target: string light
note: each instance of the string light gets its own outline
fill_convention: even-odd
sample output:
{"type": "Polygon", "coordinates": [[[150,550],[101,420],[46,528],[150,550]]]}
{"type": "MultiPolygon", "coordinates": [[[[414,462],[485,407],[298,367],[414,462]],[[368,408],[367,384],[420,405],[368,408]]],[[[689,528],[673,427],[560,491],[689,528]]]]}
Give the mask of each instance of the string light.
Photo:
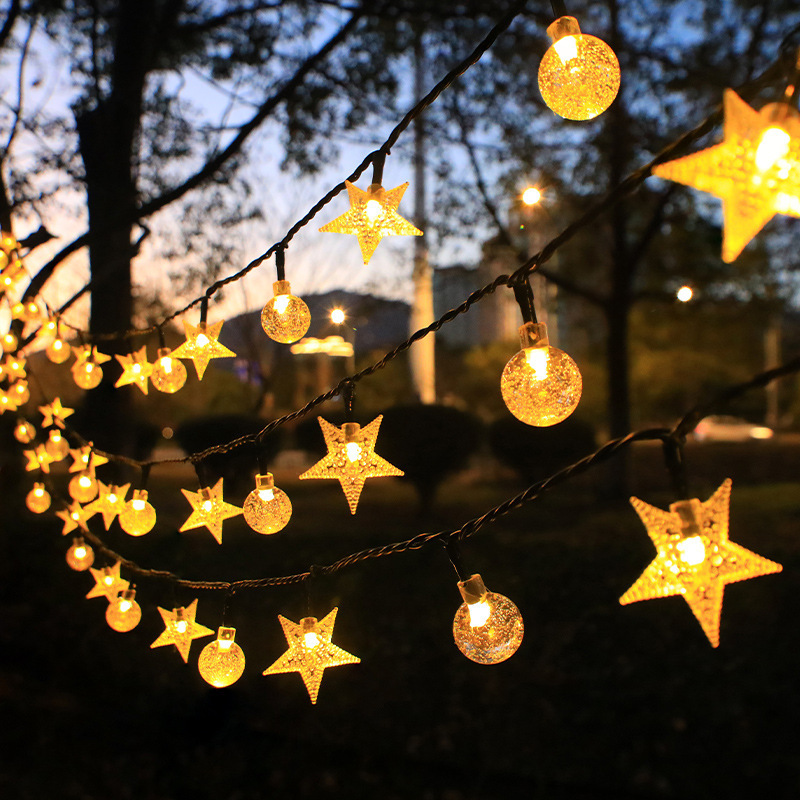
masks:
{"type": "Polygon", "coordinates": [[[11,387],[9,393],[17,407],[23,405],[29,401],[30,397],[28,382],[24,380],[17,380],[11,387]]]}
{"type": "Polygon", "coordinates": [[[125,504],[119,515],[119,523],[123,530],[130,535],[135,536],[145,535],[154,527],[156,520],[156,512],[154,508],[148,501],[148,494],[146,490],[136,489],[133,493],[132,499],[125,504]]]}
{"type": "Polygon", "coordinates": [[[84,470],[73,477],[68,484],[68,491],[73,500],[83,504],[91,502],[98,494],[98,483],[94,474],[93,470],[84,470]]]}
{"type": "Polygon", "coordinates": [[[146,346],[143,346],[137,351],[128,355],[115,355],[115,357],[123,368],[123,372],[115,384],[116,388],[127,385],[135,385],[147,396],[149,388],[149,380],[153,370],[153,365],[147,361],[146,346]]]}
{"type": "Polygon", "coordinates": [[[30,443],[36,437],[36,431],[33,425],[25,419],[20,418],[17,423],[14,430],[14,438],[21,443],[26,444],[30,443]]]}
{"type": "Polygon", "coordinates": [[[192,506],[192,512],[189,517],[179,530],[182,532],[204,526],[210,531],[218,543],[222,544],[222,527],[224,520],[242,514],[242,508],[235,506],[224,501],[223,496],[223,481],[221,477],[213,487],[202,487],[200,492],[192,492],[183,488],[181,491],[192,506]]]}
{"type": "Polygon", "coordinates": [[[107,623],[114,630],[118,632],[128,632],[132,630],[139,624],[142,614],[141,608],[135,599],[135,589],[127,588],[119,593],[115,598],[111,599],[105,613],[107,623]]]}
{"type": "Polygon", "coordinates": [[[19,355],[14,355],[8,354],[0,366],[0,376],[6,376],[9,380],[24,379],[26,376],[26,370],[27,360],[19,355]]]}
{"type": "Polygon", "coordinates": [[[371,184],[366,192],[345,180],[351,206],[349,210],[320,228],[320,232],[328,232],[357,235],[364,263],[368,264],[377,246],[384,237],[392,235],[424,235],[421,231],[397,213],[400,202],[409,184],[405,183],[387,191],[379,184],[371,184]]]}
{"type": "Polygon", "coordinates": [[[54,425],[63,429],[66,426],[64,420],[74,413],[73,409],[65,407],[61,404],[60,398],[56,397],[51,403],[39,407],[39,410],[43,417],[42,427],[47,428],[54,426],[54,425]]]}
{"type": "Polygon", "coordinates": [[[26,471],[31,471],[40,470],[45,473],[50,473],[50,465],[54,460],[47,451],[44,444],[40,444],[31,450],[24,450],[23,453],[27,458],[28,462],[25,467],[26,471]]]}
{"type": "Polygon", "coordinates": [[[187,379],[187,371],[182,362],[174,358],[169,348],[164,347],[157,350],[157,359],[152,365],[152,371],[150,377],[153,384],[158,391],[171,394],[176,392],[183,387],[187,379]]]}
{"type": "Polygon", "coordinates": [[[64,340],[60,338],[56,338],[48,344],[45,351],[47,356],[53,363],[60,364],[68,360],[71,354],[70,348],[64,340]]]}
{"type": "Polygon", "coordinates": [[[98,513],[102,515],[105,528],[108,531],[113,521],[123,508],[130,483],[122,485],[107,485],[98,480],[98,497],[87,506],[86,510],[89,516],[98,513]]]}
{"type": "Polygon", "coordinates": [[[616,97],[620,84],[620,70],[618,60],[613,50],[599,38],[581,33],[577,20],[570,16],[562,16],[554,21],[546,30],[553,42],[540,63],[538,78],[539,88],[545,102],[554,113],[565,118],[579,121],[592,119],[607,109],[616,97]]]}
{"type": "Polygon", "coordinates": [[[681,595],[691,608],[713,648],[719,646],[719,630],[725,584],[781,571],[781,565],[760,556],[729,540],[729,506],[732,481],[728,478],[707,501],[702,502],[695,498],[672,503],[668,512],[633,497],[631,503],[644,524],[658,554],[635,583],[620,599],[621,604],[676,595],[681,595]]]}
{"type": "Polygon", "coordinates": [[[503,399],[510,412],[518,419],[527,424],[539,427],[551,426],[566,419],[578,405],[582,390],[582,378],[577,365],[566,353],[549,345],[546,327],[543,323],[527,322],[519,328],[521,350],[508,361],[501,377],[501,391],[503,399]]]}
{"type": "Polygon", "coordinates": [[[43,483],[36,482],[26,496],[26,506],[31,512],[39,514],[48,510],[51,504],[51,498],[43,483]]]}
{"type": "Polygon", "coordinates": [[[66,458],[70,451],[69,442],[63,437],[59,428],[55,427],[49,431],[47,443],[45,445],[46,450],[52,461],[57,462],[66,458]]]}
{"type": "Polygon", "coordinates": [[[245,658],[244,653],[239,645],[234,642],[236,628],[219,627],[216,641],[211,642],[204,647],[198,659],[198,667],[201,677],[208,683],[217,688],[221,688],[229,686],[236,682],[242,675],[245,667],[245,658]]]}
{"type": "Polygon", "coordinates": [[[165,629],[154,642],[150,645],[151,649],[158,647],[174,644],[186,664],[193,639],[204,637],[213,634],[212,630],[196,622],[196,616],[198,600],[194,599],[189,606],[176,608],[171,611],[158,607],[159,612],[165,625],[165,629]]]}
{"type": "Polygon", "coordinates": [[[340,429],[318,416],[318,418],[328,451],[326,456],[300,475],[299,479],[334,479],[339,480],[346,497],[351,514],[355,514],[362,489],[367,478],[390,476],[402,476],[404,473],[374,452],[378,432],[383,416],[378,417],[362,429],[358,423],[346,422],[340,429]]]}
{"type": "Polygon", "coordinates": [[[312,704],[316,704],[324,669],[352,663],[360,663],[360,659],[330,642],[338,608],[334,608],[320,622],[314,617],[306,617],[295,623],[280,615],[278,617],[284,632],[289,648],[285,653],[263,672],[264,676],[292,672],[299,672],[309,694],[312,704]]]}
{"type": "Polygon", "coordinates": [[[290,282],[284,280],[280,280],[273,283],[274,296],[267,301],[261,313],[261,325],[267,335],[276,342],[283,343],[292,343],[301,338],[308,330],[311,319],[308,307],[302,299],[291,294],[290,282]]]}
{"type": "Polygon", "coordinates": [[[64,523],[62,530],[62,535],[66,535],[79,528],[84,531],[88,531],[87,520],[91,516],[86,507],[81,506],[78,502],[73,502],[64,509],[57,511],[56,514],[64,523]]]}
{"type": "Polygon", "coordinates": [[[87,594],[85,598],[106,597],[110,603],[115,600],[118,593],[129,589],[129,582],[121,577],[120,573],[121,567],[121,562],[117,561],[111,568],[107,566],[100,569],[89,568],[95,580],[95,585],[87,594]]]}
{"type": "Polygon", "coordinates": [[[111,360],[111,356],[98,352],[96,347],[89,345],[84,345],[72,348],[77,361],[72,365],[71,372],[75,383],[81,388],[88,390],[97,387],[102,380],[103,372],[101,365],[111,360]]]}
{"type": "Polygon", "coordinates": [[[271,473],[256,475],[256,488],[250,492],[244,502],[243,511],[244,518],[247,523],[254,531],[264,534],[273,534],[283,529],[289,521],[292,511],[292,504],[286,493],[274,486],[274,479],[271,473]]]}
{"type": "Polygon", "coordinates": [[[9,331],[2,336],[2,349],[4,353],[10,354],[16,351],[19,343],[18,339],[13,332],[9,331]]]}
{"type": "Polygon", "coordinates": [[[93,471],[100,466],[108,463],[108,459],[93,449],[93,443],[89,441],[89,444],[69,451],[70,455],[73,459],[73,464],[69,467],[69,472],[81,472],[89,469],[93,471]]]}
{"type": "Polygon", "coordinates": [[[69,567],[76,571],[85,571],[90,568],[94,561],[94,552],[90,545],[85,543],[82,537],[75,537],[71,546],[67,551],[66,556],[66,561],[69,567]]]}
{"type": "Polygon", "coordinates": [[[212,359],[227,357],[233,357],[237,355],[218,341],[223,323],[222,321],[209,325],[202,321],[196,326],[184,321],[186,339],[172,354],[174,358],[189,359],[193,361],[198,379],[202,379],[209,362],[212,359]]]}
{"type": "Polygon", "coordinates": [[[466,657],[480,664],[495,664],[504,661],[516,652],[523,638],[524,630],[523,620],[515,604],[505,596],[487,591],[480,574],[474,574],[468,580],[459,582],[458,587],[464,601],[455,614],[453,625],[453,634],[456,645],[466,657]]]}

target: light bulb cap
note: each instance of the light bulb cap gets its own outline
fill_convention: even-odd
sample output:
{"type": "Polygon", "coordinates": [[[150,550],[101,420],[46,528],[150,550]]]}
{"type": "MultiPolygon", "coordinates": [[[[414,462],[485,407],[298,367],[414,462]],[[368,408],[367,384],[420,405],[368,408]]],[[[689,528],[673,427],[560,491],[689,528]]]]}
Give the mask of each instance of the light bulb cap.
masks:
{"type": "Polygon", "coordinates": [[[343,428],[345,439],[345,443],[353,442],[360,431],[360,424],[355,422],[345,422],[343,428]]]}
{"type": "Polygon", "coordinates": [[[171,349],[167,347],[158,348],[157,352],[157,356],[156,360],[169,356],[171,352],[171,349]]]}
{"type": "Polygon", "coordinates": [[[300,620],[300,625],[301,631],[303,635],[314,632],[316,632],[318,621],[316,617],[305,617],[300,620]]]}
{"type": "Polygon", "coordinates": [[[554,43],[567,36],[578,36],[582,34],[577,19],[571,16],[561,16],[550,24],[547,29],[547,34],[554,43]]]}
{"type": "Polygon", "coordinates": [[[464,601],[469,605],[479,603],[487,595],[487,590],[481,577],[480,574],[473,574],[470,578],[464,581],[459,581],[457,585],[464,601]]]}
{"type": "Polygon", "coordinates": [[[531,322],[525,322],[519,329],[520,343],[523,350],[530,347],[543,347],[549,345],[549,340],[545,323],[531,322]]]}
{"type": "Polygon", "coordinates": [[[121,601],[127,601],[132,602],[135,598],[136,590],[132,588],[127,588],[122,591],[118,593],[117,599],[121,601]]]}
{"type": "Polygon", "coordinates": [[[147,490],[143,489],[135,489],[132,496],[131,500],[141,500],[146,502],[148,499],[148,494],[147,490]]]}
{"type": "Polygon", "coordinates": [[[220,626],[218,632],[217,639],[221,641],[226,641],[233,642],[235,639],[236,628],[220,626]]]}
{"type": "Polygon", "coordinates": [[[286,280],[279,280],[274,282],[273,283],[273,290],[274,296],[287,295],[291,295],[291,289],[290,282],[286,280]]]}
{"type": "Polygon", "coordinates": [[[678,515],[681,521],[681,526],[683,538],[689,538],[702,535],[702,527],[701,518],[702,504],[700,500],[696,498],[678,501],[670,505],[670,512],[678,515]]]}
{"type": "Polygon", "coordinates": [[[367,192],[370,196],[370,199],[374,199],[380,202],[383,202],[385,198],[385,190],[382,184],[376,183],[372,183],[368,188],[367,192]]]}
{"type": "Polygon", "coordinates": [[[264,474],[256,474],[256,490],[265,490],[274,489],[274,479],[272,473],[268,472],[264,474]]]}

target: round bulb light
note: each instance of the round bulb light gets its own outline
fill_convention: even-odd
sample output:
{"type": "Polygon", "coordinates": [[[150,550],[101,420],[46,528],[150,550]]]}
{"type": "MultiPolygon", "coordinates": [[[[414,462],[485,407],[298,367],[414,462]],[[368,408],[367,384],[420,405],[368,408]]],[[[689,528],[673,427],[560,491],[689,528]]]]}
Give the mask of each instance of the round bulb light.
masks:
{"type": "Polygon", "coordinates": [[[150,377],[153,384],[158,391],[171,394],[176,392],[183,387],[187,379],[187,370],[181,361],[172,357],[170,348],[159,348],[156,360],[153,364],[153,369],[150,377]]]}
{"type": "Polygon", "coordinates": [[[9,389],[10,394],[17,406],[27,403],[30,398],[30,392],[27,381],[23,380],[17,380],[9,389]]]}
{"type": "Polygon", "coordinates": [[[60,364],[65,362],[70,357],[71,353],[70,348],[63,339],[57,337],[46,347],[46,356],[54,363],[60,364]]]}
{"type": "Polygon", "coordinates": [[[13,332],[7,332],[2,339],[2,348],[5,353],[11,353],[15,352],[18,346],[18,338],[13,332]]]}
{"type": "Polygon", "coordinates": [[[571,120],[589,120],[599,115],[609,107],[618,93],[620,82],[619,62],[613,50],[603,41],[593,36],[582,34],[578,22],[574,17],[564,16],[556,20],[548,27],[547,32],[553,42],[540,63],[538,78],[540,91],[545,102],[554,113],[571,120]]]}
{"type": "Polygon", "coordinates": [[[84,470],[73,477],[69,482],[68,489],[70,496],[77,502],[83,504],[90,502],[98,495],[98,485],[95,476],[91,470],[84,470]]]}
{"type": "Polygon", "coordinates": [[[103,376],[103,372],[101,367],[91,361],[78,361],[72,366],[71,370],[75,383],[81,388],[88,390],[97,387],[100,383],[103,376]]]}
{"type": "Polygon", "coordinates": [[[156,520],[156,512],[154,508],[148,501],[148,494],[146,490],[134,490],[132,498],[125,504],[118,517],[120,525],[125,532],[133,536],[141,536],[146,534],[154,527],[156,520]]]}
{"type": "Polygon", "coordinates": [[[26,497],[26,506],[31,512],[39,514],[47,510],[50,506],[51,502],[51,498],[49,494],[46,490],[44,484],[40,483],[34,483],[33,487],[26,497]]]}
{"type": "Polygon", "coordinates": [[[94,553],[92,548],[80,537],[76,537],[73,541],[72,545],[68,550],[66,554],[66,560],[68,565],[75,571],[84,571],[90,568],[94,562],[94,553]]]}
{"type": "Polygon", "coordinates": [[[63,437],[58,429],[52,429],[49,434],[48,440],[45,444],[45,449],[47,453],[53,461],[60,461],[67,457],[69,453],[69,442],[63,437]]]}
{"type": "Polygon", "coordinates": [[[28,444],[35,438],[36,432],[32,424],[26,420],[20,419],[14,429],[14,436],[16,440],[24,444],[28,444]]]}
{"type": "Polygon", "coordinates": [[[539,427],[546,427],[559,423],[569,416],[577,406],[582,393],[582,379],[579,369],[571,357],[562,351],[549,345],[545,324],[528,322],[519,329],[522,349],[509,360],[501,376],[501,392],[505,403],[511,413],[522,422],[539,427]]]}
{"type": "Polygon", "coordinates": [[[230,686],[240,678],[245,668],[245,657],[243,651],[234,641],[235,633],[235,628],[219,627],[217,639],[204,647],[200,654],[198,661],[198,667],[201,677],[212,686],[219,688],[230,686]]]}
{"type": "Polygon", "coordinates": [[[479,574],[475,574],[465,581],[457,583],[464,601],[457,611],[453,623],[453,633],[456,645],[465,656],[480,664],[495,664],[504,661],[516,652],[523,638],[524,626],[520,612],[512,601],[505,596],[487,591],[479,574]]]}
{"type": "Polygon", "coordinates": [[[142,614],[140,606],[135,600],[135,590],[127,589],[117,595],[115,599],[110,601],[106,611],[106,619],[109,626],[117,632],[128,632],[132,630],[139,624],[142,614]]]}
{"type": "Polygon", "coordinates": [[[307,305],[303,300],[291,294],[291,288],[288,281],[275,281],[273,285],[274,297],[267,302],[262,311],[261,318],[261,324],[266,334],[272,339],[280,343],[290,343],[299,340],[308,330],[310,323],[310,313],[307,305]]]}
{"type": "Polygon", "coordinates": [[[256,487],[246,498],[243,507],[243,514],[246,522],[255,531],[262,534],[273,534],[283,529],[288,523],[292,513],[292,505],[288,496],[281,490],[274,486],[274,481],[271,472],[264,475],[256,475],[256,487]]]}

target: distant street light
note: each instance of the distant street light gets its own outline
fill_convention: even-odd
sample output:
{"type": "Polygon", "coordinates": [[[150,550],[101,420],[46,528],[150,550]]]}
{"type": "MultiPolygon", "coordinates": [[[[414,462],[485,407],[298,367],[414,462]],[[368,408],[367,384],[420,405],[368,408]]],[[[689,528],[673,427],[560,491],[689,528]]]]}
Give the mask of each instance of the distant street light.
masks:
{"type": "Polygon", "coordinates": [[[337,325],[341,325],[345,320],[346,316],[344,310],[340,308],[333,308],[330,313],[330,318],[333,323],[337,325]]]}
{"type": "Polygon", "coordinates": [[[541,199],[541,193],[538,188],[531,186],[524,190],[522,197],[522,202],[527,206],[532,206],[537,204],[541,199]]]}
{"type": "Polygon", "coordinates": [[[691,287],[686,284],[678,289],[676,295],[677,299],[681,302],[687,302],[691,300],[693,296],[693,291],[691,287]]]}

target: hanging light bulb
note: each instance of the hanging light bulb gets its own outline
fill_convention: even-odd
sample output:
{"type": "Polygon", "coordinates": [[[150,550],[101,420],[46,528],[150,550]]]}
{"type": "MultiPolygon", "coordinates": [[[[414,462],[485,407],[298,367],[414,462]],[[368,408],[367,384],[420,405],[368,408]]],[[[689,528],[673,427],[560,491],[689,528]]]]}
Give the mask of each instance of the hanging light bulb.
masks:
{"type": "Polygon", "coordinates": [[[70,496],[79,503],[84,504],[94,500],[98,493],[98,484],[93,469],[87,469],[75,475],[69,482],[68,489],[70,496]]]}
{"type": "Polygon", "coordinates": [[[105,614],[108,625],[117,632],[129,632],[139,624],[142,614],[141,609],[135,598],[135,589],[129,588],[120,592],[116,598],[110,601],[105,614]]]}
{"type": "Polygon", "coordinates": [[[66,553],[66,560],[68,565],[75,571],[84,571],[90,568],[94,562],[94,554],[93,550],[89,545],[85,543],[82,537],[77,537],[73,539],[73,543],[66,553]]]}
{"type": "Polygon", "coordinates": [[[487,591],[480,574],[474,574],[468,580],[459,582],[458,587],[465,602],[457,610],[453,624],[453,633],[456,644],[461,652],[470,659],[481,664],[494,664],[504,661],[516,652],[522,640],[524,632],[523,620],[515,604],[505,596],[487,591]]]}
{"type": "Polygon", "coordinates": [[[243,508],[243,514],[246,522],[254,531],[264,534],[273,534],[281,530],[287,525],[292,513],[292,504],[285,492],[274,486],[274,476],[270,473],[256,475],[256,488],[246,497],[243,508]]]}
{"type": "Polygon", "coordinates": [[[206,682],[217,688],[221,688],[229,686],[236,682],[242,675],[245,667],[245,656],[240,646],[234,642],[236,628],[219,627],[217,639],[206,645],[199,655],[198,664],[199,673],[206,682]]]}
{"type": "Polygon", "coordinates": [[[540,91],[545,102],[554,113],[571,120],[589,120],[599,115],[608,108],[618,93],[620,82],[619,62],[612,49],[603,41],[593,36],[582,34],[577,20],[570,16],[561,16],[548,27],[547,32],[553,42],[540,63],[538,78],[540,91]]]}
{"type": "Polygon", "coordinates": [[[71,370],[76,385],[84,389],[91,389],[97,387],[101,381],[103,373],[101,368],[91,361],[79,361],[74,364],[71,370]]]}
{"type": "Polygon", "coordinates": [[[18,339],[13,332],[9,331],[2,338],[2,348],[4,353],[11,353],[15,352],[18,346],[18,339]]]}
{"type": "Polygon", "coordinates": [[[289,343],[297,341],[307,332],[310,324],[310,313],[307,305],[302,299],[291,294],[291,287],[289,282],[285,280],[280,280],[273,283],[274,297],[269,300],[264,307],[261,314],[261,324],[266,334],[272,339],[280,343],[289,343]]]}
{"type": "Polygon", "coordinates": [[[49,433],[48,440],[45,444],[45,448],[52,461],[61,461],[68,455],[70,450],[68,441],[61,435],[61,431],[57,428],[52,428],[49,433]]]}
{"type": "Polygon", "coordinates": [[[133,536],[140,536],[146,534],[154,527],[156,520],[156,512],[154,508],[148,501],[148,494],[146,490],[134,490],[132,498],[125,505],[119,515],[119,523],[124,531],[133,536]]]}
{"type": "Polygon", "coordinates": [[[14,430],[14,438],[21,443],[26,444],[30,443],[35,437],[36,433],[35,429],[31,423],[23,419],[19,419],[14,430]]]}
{"type": "Polygon", "coordinates": [[[12,397],[17,406],[23,405],[29,401],[30,397],[30,392],[27,380],[17,380],[11,387],[9,391],[10,396],[12,397]]]}
{"type": "Polygon", "coordinates": [[[26,497],[26,506],[31,512],[39,514],[47,510],[50,506],[51,502],[51,498],[43,483],[36,482],[26,497]]]}
{"type": "Polygon", "coordinates": [[[48,344],[45,351],[47,356],[53,363],[60,364],[69,359],[71,352],[69,345],[61,338],[58,335],[53,341],[48,344]]]}
{"type": "Polygon", "coordinates": [[[165,347],[157,350],[157,360],[152,364],[153,369],[150,377],[153,384],[158,391],[173,394],[183,387],[187,379],[187,371],[182,362],[172,357],[170,349],[165,347]]]}
{"type": "Polygon", "coordinates": [[[543,323],[527,322],[519,328],[521,349],[507,364],[501,378],[501,392],[506,405],[513,415],[526,424],[542,427],[550,426],[562,421],[572,413],[577,406],[582,393],[582,380],[580,372],[572,358],[562,351],[549,345],[546,328],[543,323]]]}

